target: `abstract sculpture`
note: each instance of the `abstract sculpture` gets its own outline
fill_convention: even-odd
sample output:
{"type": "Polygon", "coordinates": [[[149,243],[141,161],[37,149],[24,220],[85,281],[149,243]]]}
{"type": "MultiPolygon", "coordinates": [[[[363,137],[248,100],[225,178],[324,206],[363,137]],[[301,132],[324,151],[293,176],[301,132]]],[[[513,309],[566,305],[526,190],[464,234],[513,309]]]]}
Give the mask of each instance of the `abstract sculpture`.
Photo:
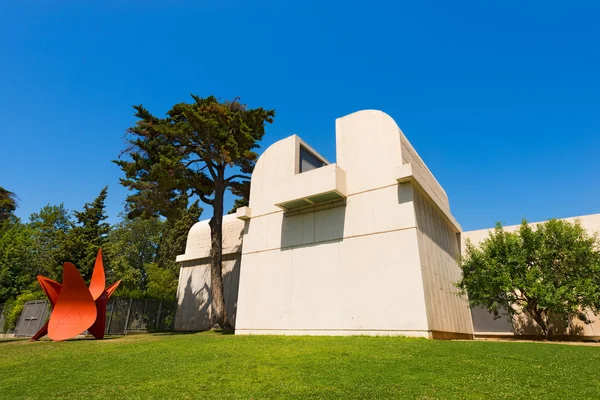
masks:
{"type": "Polygon", "coordinates": [[[63,280],[62,284],[42,276],[36,276],[51,304],[52,310],[49,321],[33,336],[32,340],[38,340],[47,334],[53,341],[62,341],[76,336],[87,330],[97,339],[104,338],[106,307],[108,300],[121,281],[117,282],[105,289],[105,276],[102,258],[102,249],[100,249],[96,258],[89,289],[73,263],[65,262],[63,268],[63,280]]]}

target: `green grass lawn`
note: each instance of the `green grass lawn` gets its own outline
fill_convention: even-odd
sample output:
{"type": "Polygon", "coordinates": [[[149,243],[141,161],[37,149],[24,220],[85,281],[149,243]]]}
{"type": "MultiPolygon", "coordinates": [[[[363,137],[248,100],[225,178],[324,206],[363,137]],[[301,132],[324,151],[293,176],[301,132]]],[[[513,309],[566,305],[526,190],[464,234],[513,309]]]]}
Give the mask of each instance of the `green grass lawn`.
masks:
{"type": "Polygon", "coordinates": [[[151,334],[122,337],[99,341],[85,339],[58,343],[46,341],[32,343],[25,340],[0,341],[0,397],[8,399],[27,398],[80,398],[84,399],[137,398],[259,399],[264,398],[363,399],[418,398],[490,398],[539,399],[600,398],[600,347],[517,342],[447,341],[383,337],[310,337],[240,336],[204,333],[200,334],[151,334]]]}

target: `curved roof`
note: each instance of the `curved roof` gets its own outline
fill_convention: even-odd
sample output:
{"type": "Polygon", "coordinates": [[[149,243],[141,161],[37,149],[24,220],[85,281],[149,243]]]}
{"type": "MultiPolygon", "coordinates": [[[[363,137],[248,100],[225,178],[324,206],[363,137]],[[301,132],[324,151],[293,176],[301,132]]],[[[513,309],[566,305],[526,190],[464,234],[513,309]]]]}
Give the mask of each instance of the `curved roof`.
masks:
{"type": "MultiPolygon", "coordinates": [[[[190,230],[187,238],[185,254],[177,256],[177,261],[180,262],[210,257],[211,239],[209,220],[203,220],[194,224],[190,230]]],[[[245,226],[244,221],[237,219],[235,214],[231,214],[223,217],[223,254],[235,253],[241,251],[242,240],[245,226]]]]}

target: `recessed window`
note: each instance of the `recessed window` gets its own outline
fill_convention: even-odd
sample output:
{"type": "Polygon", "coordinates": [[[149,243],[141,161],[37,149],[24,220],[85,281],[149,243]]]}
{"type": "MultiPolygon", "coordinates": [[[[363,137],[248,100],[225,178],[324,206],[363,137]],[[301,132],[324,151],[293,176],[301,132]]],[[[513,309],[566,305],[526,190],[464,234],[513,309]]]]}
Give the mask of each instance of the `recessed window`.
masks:
{"type": "Polygon", "coordinates": [[[323,160],[319,158],[312,153],[303,146],[300,146],[300,159],[299,172],[301,173],[305,172],[325,166],[327,164],[323,160]]]}

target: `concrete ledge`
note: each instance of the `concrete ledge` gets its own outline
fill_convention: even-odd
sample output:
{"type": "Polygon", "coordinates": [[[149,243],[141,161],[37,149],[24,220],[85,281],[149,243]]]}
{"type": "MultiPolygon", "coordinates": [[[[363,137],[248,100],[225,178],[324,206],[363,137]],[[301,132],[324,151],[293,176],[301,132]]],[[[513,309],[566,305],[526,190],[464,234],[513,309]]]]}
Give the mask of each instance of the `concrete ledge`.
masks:
{"type": "Polygon", "coordinates": [[[294,175],[282,181],[278,189],[278,193],[276,197],[275,205],[285,211],[289,211],[297,209],[341,199],[347,197],[346,186],[346,175],[345,171],[335,164],[330,164],[325,166],[312,170],[294,175]]]}
{"type": "MultiPolygon", "coordinates": [[[[180,262],[191,261],[201,259],[210,258],[210,248],[201,251],[197,251],[176,256],[176,262],[180,262]]],[[[228,256],[226,255],[232,254],[241,253],[241,245],[236,246],[223,247],[222,252],[223,257],[228,256]]]]}
{"type": "Polygon", "coordinates": [[[297,336],[396,336],[429,338],[430,336],[428,331],[424,331],[394,330],[390,331],[382,330],[339,330],[335,329],[329,330],[315,330],[293,329],[235,329],[235,335],[274,335],[297,336]]]}
{"type": "Polygon", "coordinates": [[[453,227],[457,233],[462,232],[462,228],[456,219],[452,215],[449,209],[435,199],[437,198],[427,184],[424,178],[420,174],[417,169],[413,168],[411,164],[409,163],[398,167],[396,174],[396,178],[399,183],[410,183],[426,196],[429,200],[444,216],[453,227]]]}
{"type": "Polygon", "coordinates": [[[241,207],[236,210],[236,218],[237,218],[244,221],[249,220],[251,217],[251,211],[250,207],[241,207]]]}
{"type": "Polygon", "coordinates": [[[430,331],[430,339],[441,340],[473,340],[475,335],[467,333],[452,332],[434,331],[430,331]]]}

